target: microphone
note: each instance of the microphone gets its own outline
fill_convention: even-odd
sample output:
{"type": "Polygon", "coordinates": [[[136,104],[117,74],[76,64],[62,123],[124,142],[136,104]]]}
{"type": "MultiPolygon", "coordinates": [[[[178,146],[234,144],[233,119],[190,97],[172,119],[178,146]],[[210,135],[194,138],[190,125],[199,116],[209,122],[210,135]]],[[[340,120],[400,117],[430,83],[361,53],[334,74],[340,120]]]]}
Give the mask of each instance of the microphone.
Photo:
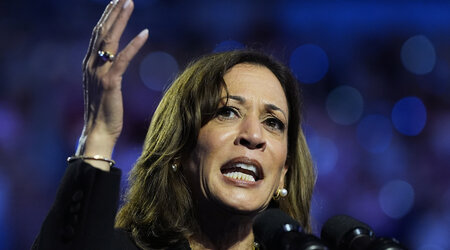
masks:
{"type": "Polygon", "coordinates": [[[347,250],[407,250],[397,240],[388,238],[377,238],[371,228],[366,224],[346,215],[337,215],[327,220],[322,229],[321,234],[321,238],[334,249],[342,250],[346,249],[347,250]]]}
{"type": "Polygon", "coordinates": [[[303,233],[300,224],[288,215],[279,209],[270,208],[266,210],[256,217],[253,226],[253,230],[255,237],[255,241],[260,244],[261,249],[266,250],[291,250],[295,249],[302,250],[328,250],[325,244],[321,242],[321,240],[310,234],[303,233]]]}

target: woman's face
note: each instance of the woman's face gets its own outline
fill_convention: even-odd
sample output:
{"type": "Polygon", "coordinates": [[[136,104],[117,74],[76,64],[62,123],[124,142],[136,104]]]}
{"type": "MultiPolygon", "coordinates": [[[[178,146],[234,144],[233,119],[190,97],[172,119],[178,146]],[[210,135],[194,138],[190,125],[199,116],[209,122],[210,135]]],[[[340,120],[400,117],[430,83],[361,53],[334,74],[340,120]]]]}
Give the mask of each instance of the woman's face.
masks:
{"type": "Polygon", "coordinates": [[[200,129],[197,143],[184,166],[184,172],[192,189],[194,199],[212,201],[219,204],[227,209],[244,213],[260,211],[266,208],[276,190],[284,186],[284,177],[288,169],[286,165],[287,152],[288,104],[282,86],[274,74],[267,67],[249,64],[237,64],[223,76],[228,89],[229,97],[227,104],[226,91],[222,93],[223,98],[216,116],[200,129]]]}

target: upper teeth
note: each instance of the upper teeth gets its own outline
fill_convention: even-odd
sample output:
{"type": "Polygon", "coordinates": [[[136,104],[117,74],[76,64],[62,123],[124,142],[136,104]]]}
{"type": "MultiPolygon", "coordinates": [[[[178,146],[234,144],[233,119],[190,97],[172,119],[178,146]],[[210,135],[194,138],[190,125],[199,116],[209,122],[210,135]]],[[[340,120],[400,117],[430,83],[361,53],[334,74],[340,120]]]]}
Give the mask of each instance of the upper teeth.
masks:
{"type": "Polygon", "coordinates": [[[244,164],[242,163],[238,163],[236,166],[240,168],[245,169],[251,171],[256,174],[257,174],[257,171],[255,166],[251,165],[244,164]]]}
{"type": "Polygon", "coordinates": [[[230,178],[236,179],[239,180],[243,180],[248,181],[255,182],[255,178],[253,176],[239,172],[233,172],[224,174],[226,176],[230,178]]]}

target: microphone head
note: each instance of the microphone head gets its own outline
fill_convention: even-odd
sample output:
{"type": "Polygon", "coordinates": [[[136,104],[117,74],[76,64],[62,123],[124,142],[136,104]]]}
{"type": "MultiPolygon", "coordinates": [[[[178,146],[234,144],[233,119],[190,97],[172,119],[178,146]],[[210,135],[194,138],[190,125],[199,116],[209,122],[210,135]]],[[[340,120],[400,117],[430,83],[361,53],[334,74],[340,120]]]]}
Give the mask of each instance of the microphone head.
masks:
{"type": "Polygon", "coordinates": [[[328,250],[327,246],[319,239],[313,235],[304,233],[299,223],[281,210],[279,209],[267,209],[255,218],[253,225],[253,231],[256,241],[261,244],[261,249],[268,250],[328,250]]]}
{"type": "Polygon", "coordinates": [[[280,209],[271,208],[264,211],[255,218],[253,225],[253,232],[255,236],[255,240],[261,244],[270,246],[274,244],[278,240],[277,238],[279,234],[288,231],[298,231],[300,227],[300,224],[280,209]]]}
{"type": "Polygon", "coordinates": [[[342,249],[343,245],[350,246],[352,241],[356,238],[361,236],[374,237],[374,234],[372,230],[368,225],[349,216],[343,215],[334,216],[327,220],[322,229],[321,234],[321,238],[330,245],[342,249]]]}

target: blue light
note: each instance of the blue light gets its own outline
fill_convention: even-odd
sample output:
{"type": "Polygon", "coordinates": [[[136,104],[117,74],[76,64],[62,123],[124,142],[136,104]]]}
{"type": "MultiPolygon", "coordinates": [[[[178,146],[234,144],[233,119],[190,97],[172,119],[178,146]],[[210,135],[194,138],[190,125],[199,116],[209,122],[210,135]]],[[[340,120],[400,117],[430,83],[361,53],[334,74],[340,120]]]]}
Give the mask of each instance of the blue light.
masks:
{"type": "Polygon", "coordinates": [[[413,205],[414,201],[414,191],[411,185],[405,181],[399,180],[395,180],[390,182],[389,182],[383,186],[379,194],[379,200],[381,208],[385,214],[392,218],[398,219],[404,216],[409,212],[413,205]]]}
{"type": "Polygon", "coordinates": [[[354,88],[347,86],[340,86],[333,90],[328,96],[326,102],[326,106],[329,116],[332,120],[338,124],[345,125],[349,125],[355,123],[361,117],[363,110],[363,98],[358,90],[354,88]]]}
{"type": "Polygon", "coordinates": [[[357,129],[357,137],[358,141],[363,148],[372,153],[380,153],[386,150],[389,146],[391,142],[392,134],[392,127],[389,119],[382,115],[374,114],[376,115],[369,115],[363,118],[359,123],[357,129]]]}
{"type": "Polygon", "coordinates": [[[434,47],[432,43],[425,36],[421,35],[417,35],[410,38],[404,43],[401,49],[401,59],[403,64],[406,69],[415,74],[419,75],[423,75],[428,73],[432,71],[435,65],[436,61],[436,55],[434,47]]]}
{"type": "Polygon", "coordinates": [[[222,43],[217,44],[213,51],[214,52],[221,52],[237,50],[244,49],[245,47],[243,44],[237,41],[233,40],[227,40],[225,41],[220,42],[222,43]]]}
{"type": "Polygon", "coordinates": [[[143,60],[140,65],[140,71],[139,69],[140,76],[145,85],[150,89],[157,91],[162,91],[170,82],[176,75],[178,71],[178,64],[174,57],[167,53],[159,51],[148,54],[143,60]]]}
{"type": "Polygon", "coordinates": [[[328,70],[329,66],[328,58],[324,50],[317,46],[312,44],[307,44],[299,47],[294,50],[290,58],[290,67],[294,74],[301,83],[305,83],[310,84],[315,83],[322,79],[328,70]]]}
{"type": "Polygon", "coordinates": [[[338,157],[338,151],[336,146],[334,142],[328,138],[315,135],[308,138],[308,145],[310,149],[313,160],[317,168],[319,175],[324,175],[330,173],[334,168],[336,164],[338,157]]]}
{"type": "Polygon", "coordinates": [[[423,103],[419,98],[415,97],[405,97],[396,103],[392,111],[391,117],[395,128],[402,134],[411,136],[418,135],[422,131],[425,126],[427,118],[427,114],[426,109],[423,103]]]}

